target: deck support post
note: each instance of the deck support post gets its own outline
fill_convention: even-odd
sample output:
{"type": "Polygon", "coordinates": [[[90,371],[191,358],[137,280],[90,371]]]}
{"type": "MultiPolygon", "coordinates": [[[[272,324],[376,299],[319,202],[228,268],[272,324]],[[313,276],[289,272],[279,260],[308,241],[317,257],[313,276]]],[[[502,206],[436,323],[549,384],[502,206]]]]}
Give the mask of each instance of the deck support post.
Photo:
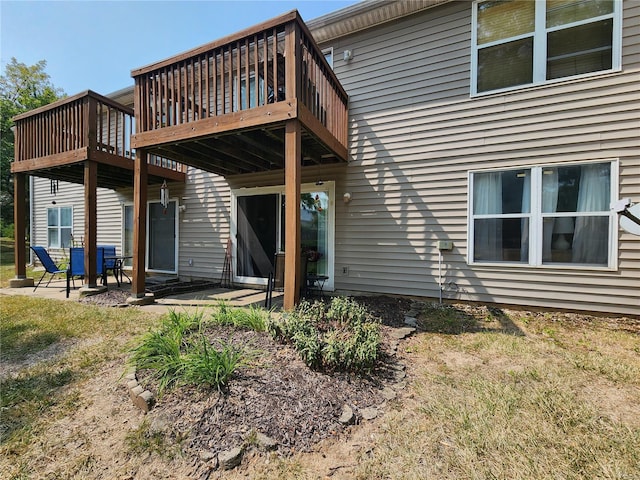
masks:
{"type": "Polygon", "coordinates": [[[98,165],[95,161],[87,160],[84,164],[84,202],[85,206],[84,225],[84,270],[86,273],[84,280],[85,286],[89,288],[96,288],[97,284],[97,185],[98,165]]]}
{"type": "Polygon", "coordinates": [[[299,299],[302,278],[298,274],[301,261],[300,253],[301,245],[300,201],[301,189],[301,125],[297,118],[286,122],[285,141],[285,196],[286,200],[285,211],[286,224],[285,239],[284,309],[289,310],[295,307],[299,299]]]}
{"type": "Polygon", "coordinates": [[[147,201],[148,193],[147,189],[148,169],[148,153],[145,149],[139,148],[136,151],[134,171],[134,213],[133,258],[132,287],[131,294],[132,298],[145,298],[145,266],[146,244],[146,229],[147,201]]]}
{"type": "Polygon", "coordinates": [[[15,277],[9,281],[10,288],[17,288],[29,286],[33,286],[33,278],[27,279],[26,274],[26,245],[25,241],[26,221],[26,181],[27,175],[23,173],[14,173],[13,177],[14,181],[14,238],[15,236],[14,249],[15,277]]]}

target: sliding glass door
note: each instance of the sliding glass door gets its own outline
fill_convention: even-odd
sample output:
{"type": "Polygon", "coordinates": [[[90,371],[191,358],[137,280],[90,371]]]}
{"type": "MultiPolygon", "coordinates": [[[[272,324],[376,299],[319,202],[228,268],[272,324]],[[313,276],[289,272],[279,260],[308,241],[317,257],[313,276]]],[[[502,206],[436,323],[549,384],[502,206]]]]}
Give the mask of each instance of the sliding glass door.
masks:
{"type": "MultiPolygon", "coordinates": [[[[275,254],[284,251],[285,243],[285,196],[283,187],[269,187],[267,188],[244,189],[233,191],[235,211],[234,215],[236,258],[234,271],[237,282],[252,284],[265,284],[269,273],[274,269],[275,254]]],[[[330,277],[325,286],[328,290],[333,288],[333,181],[319,186],[312,184],[304,185],[300,199],[301,243],[301,250],[308,259],[307,272],[330,277]]]]}

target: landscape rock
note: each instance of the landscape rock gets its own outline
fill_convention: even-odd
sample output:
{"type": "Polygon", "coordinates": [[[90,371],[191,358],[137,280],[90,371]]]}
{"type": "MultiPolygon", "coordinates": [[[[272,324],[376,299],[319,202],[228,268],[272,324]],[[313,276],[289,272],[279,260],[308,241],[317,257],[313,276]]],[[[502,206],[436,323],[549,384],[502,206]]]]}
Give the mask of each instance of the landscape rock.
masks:
{"type": "Polygon", "coordinates": [[[242,449],[238,447],[229,450],[220,452],[218,455],[218,460],[220,468],[224,470],[230,470],[240,465],[242,458],[242,449]]]}
{"type": "Polygon", "coordinates": [[[268,451],[277,449],[278,443],[275,439],[273,439],[262,433],[258,433],[256,437],[257,442],[260,447],[268,451]]]}
{"type": "Polygon", "coordinates": [[[402,327],[404,328],[399,328],[395,329],[391,332],[391,336],[396,339],[400,340],[404,339],[413,334],[416,330],[416,328],[412,327],[402,327]]]}
{"type": "Polygon", "coordinates": [[[375,419],[378,415],[379,413],[378,409],[372,407],[368,407],[361,410],[361,415],[363,419],[367,420],[371,420],[375,419]]]}
{"type": "Polygon", "coordinates": [[[405,389],[407,385],[407,382],[403,380],[392,385],[391,386],[392,389],[396,390],[396,391],[405,389]]]}
{"type": "Polygon", "coordinates": [[[147,414],[152,408],[155,402],[155,399],[152,393],[147,390],[145,390],[135,398],[134,404],[141,410],[147,414]]]}
{"type": "Polygon", "coordinates": [[[348,425],[353,424],[355,421],[355,415],[353,411],[349,405],[344,405],[342,411],[339,421],[341,424],[348,425]]]}
{"type": "Polygon", "coordinates": [[[402,370],[397,370],[394,375],[394,379],[396,383],[397,383],[405,379],[406,377],[406,372],[402,370]]]}
{"type": "Polygon", "coordinates": [[[138,385],[136,381],[136,385],[129,390],[129,393],[132,401],[135,405],[137,397],[142,393],[143,393],[144,389],[139,385],[138,385]]]}
{"type": "Polygon", "coordinates": [[[199,452],[199,458],[204,462],[208,462],[214,459],[218,457],[212,452],[208,450],[204,450],[199,452]]]}
{"type": "Polygon", "coordinates": [[[385,387],[382,391],[382,395],[385,400],[392,400],[396,398],[397,396],[397,392],[392,389],[388,387],[385,387]]]}
{"type": "Polygon", "coordinates": [[[409,326],[412,327],[417,327],[418,323],[417,319],[415,317],[411,316],[405,316],[404,323],[409,326]]]}

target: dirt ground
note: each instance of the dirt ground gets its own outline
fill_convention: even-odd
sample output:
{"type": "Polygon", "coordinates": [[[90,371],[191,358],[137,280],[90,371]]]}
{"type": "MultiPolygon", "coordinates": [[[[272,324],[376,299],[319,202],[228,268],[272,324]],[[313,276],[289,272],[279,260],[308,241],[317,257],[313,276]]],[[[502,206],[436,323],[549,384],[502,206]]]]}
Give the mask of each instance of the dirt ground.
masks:
{"type": "MultiPolygon", "coordinates": [[[[131,403],[123,377],[125,357],[114,359],[72,394],[77,406],[73,414],[55,421],[42,443],[31,446],[29,464],[37,478],[162,479],[252,478],[253,468],[299,452],[307,452],[318,478],[342,478],[353,467],[356,456],[371,447],[371,432],[375,423],[362,419],[374,409],[378,416],[406,400],[406,363],[402,348],[395,350],[394,332],[403,327],[405,315],[412,307],[412,300],[396,297],[359,297],[372,313],[381,319],[383,326],[382,360],[379,367],[368,376],[328,375],[310,371],[290,348],[274,342],[265,334],[222,328],[215,333],[220,338],[240,344],[257,353],[251,368],[241,369],[224,392],[207,392],[184,388],[164,394],[149,414],[145,415],[131,403]],[[241,446],[245,452],[242,466],[232,472],[217,470],[217,453],[241,446]],[[345,425],[337,421],[347,404],[356,414],[356,425],[345,425]],[[264,434],[278,443],[275,451],[266,452],[257,435],[264,434]]],[[[630,330],[640,334],[640,321],[627,319],[621,324],[614,318],[600,318],[567,313],[562,318],[568,322],[600,321],[606,328],[630,330]]],[[[463,306],[470,318],[486,316],[487,306],[463,306]]],[[[118,303],[116,298],[93,299],[103,304],[118,303]]],[[[143,377],[138,380],[152,391],[156,387],[143,377]]],[[[506,322],[496,328],[509,329],[506,322]]],[[[500,315],[493,315],[500,323],[500,315]]]]}

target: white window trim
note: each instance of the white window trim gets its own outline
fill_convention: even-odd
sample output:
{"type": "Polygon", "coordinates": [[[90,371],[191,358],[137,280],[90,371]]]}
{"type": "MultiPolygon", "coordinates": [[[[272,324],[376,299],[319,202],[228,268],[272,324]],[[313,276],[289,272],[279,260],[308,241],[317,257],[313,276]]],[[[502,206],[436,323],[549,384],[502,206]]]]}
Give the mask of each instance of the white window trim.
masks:
{"type": "MultiPolygon", "coordinates": [[[[121,204],[121,233],[120,250],[122,255],[126,255],[125,248],[125,240],[126,236],[125,227],[126,229],[125,220],[126,215],[125,212],[126,208],[130,207],[133,209],[135,203],[126,201],[121,204]]],[[[123,264],[123,268],[126,270],[132,270],[132,267],[123,264]]],[[[133,255],[133,250],[130,254],[133,255]]],[[[132,242],[132,249],[133,247],[133,240],[132,242]]]]}
{"type": "Polygon", "coordinates": [[[535,21],[535,32],[528,33],[483,44],[482,48],[503,44],[519,39],[533,37],[533,78],[531,83],[480,92],[477,91],[478,71],[477,15],[478,5],[487,0],[474,0],[472,7],[471,44],[471,62],[470,95],[472,97],[496,94],[545,85],[549,85],[561,83],[618,72],[622,70],[622,0],[614,0],[614,9],[612,13],[604,16],[594,17],[584,20],[546,29],[545,0],[536,0],[535,21]],[[598,21],[613,18],[612,45],[612,68],[608,70],[603,70],[577,75],[546,80],[546,53],[547,47],[546,43],[547,33],[598,21]]]}
{"type": "Polygon", "coordinates": [[[57,228],[58,232],[58,239],[60,244],[61,237],[60,233],[61,228],[71,228],[71,235],[73,238],[74,232],[74,210],[73,205],[55,205],[57,206],[47,207],[46,212],[47,217],[46,224],[46,232],[47,248],[54,249],[60,249],[65,248],[59,244],[56,246],[49,245],[49,229],[53,228],[57,228]],[[69,208],[71,211],[71,225],[67,226],[62,226],[59,224],[60,220],[60,210],[64,208],[69,208]],[[58,211],[58,226],[49,226],[48,221],[49,211],[54,209],[58,211]]]}
{"type": "MultiPolygon", "coordinates": [[[[285,195],[285,187],[282,185],[278,186],[231,189],[231,221],[230,230],[232,242],[232,247],[233,257],[232,261],[233,269],[233,281],[240,283],[252,285],[266,285],[268,280],[259,278],[237,276],[237,266],[236,262],[237,242],[236,238],[237,232],[237,197],[258,195],[275,194],[285,195]]],[[[301,184],[301,193],[308,193],[321,190],[326,190],[329,194],[328,216],[327,223],[327,260],[328,278],[323,289],[326,291],[333,291],[335,272],[334,266],[335,260],[335,181],[326,181],[320,186],[313,183],[301,184]]],[[[277,238],[276,248],[279,250],[281,243],[281,236],[277,238]]],[[[277,220],[279,226],[281,224],[279,216],[277,220]]],[[[283,234],[279,230],[278,236],[283,234]]],[[[278,217],[280,214],[280,209],[278,209],[278,217]]]]}
{"type": "MultiPolygon", "coordinates": [[[[610,202],[619,199],[619,159],[605,159],[560,163],[523,165],[515,167],[484,169],[472,170],[468,171],[467,234],[467,264],[476,267],[491,267],[526,268],[564,270],[575,270],[616,271],[618,267],[618,218],[615,212],[609,211],[607,215],[610,219],[609,226],[609,243],[608,262],[607,266],[576,264],[542,263],[542,228],[544,215],[541,210],[542,201],[541,194],[541,177],[543,168],[574,166],[601,163],[610,163],[610,202]],[[527,169],[531,171],[531,206],[529,214],[523,213],[491,215],[473,215],[473,182],[474,174],[481,173],[500,172],[527,169]],[[493,262],[474,262],[474,220],[481,218],[499,218],[529,218],[530,231],[535,233],[529,235],[529,262],[513,262],[509,261],[493,262]],[[534,174],[534,170],[539,170],[540,174],[534,174]]],[[[559,212],[553,217],[566,216],[574,217],[581,216],[594,216],[591,212],[559,212]]]]}

